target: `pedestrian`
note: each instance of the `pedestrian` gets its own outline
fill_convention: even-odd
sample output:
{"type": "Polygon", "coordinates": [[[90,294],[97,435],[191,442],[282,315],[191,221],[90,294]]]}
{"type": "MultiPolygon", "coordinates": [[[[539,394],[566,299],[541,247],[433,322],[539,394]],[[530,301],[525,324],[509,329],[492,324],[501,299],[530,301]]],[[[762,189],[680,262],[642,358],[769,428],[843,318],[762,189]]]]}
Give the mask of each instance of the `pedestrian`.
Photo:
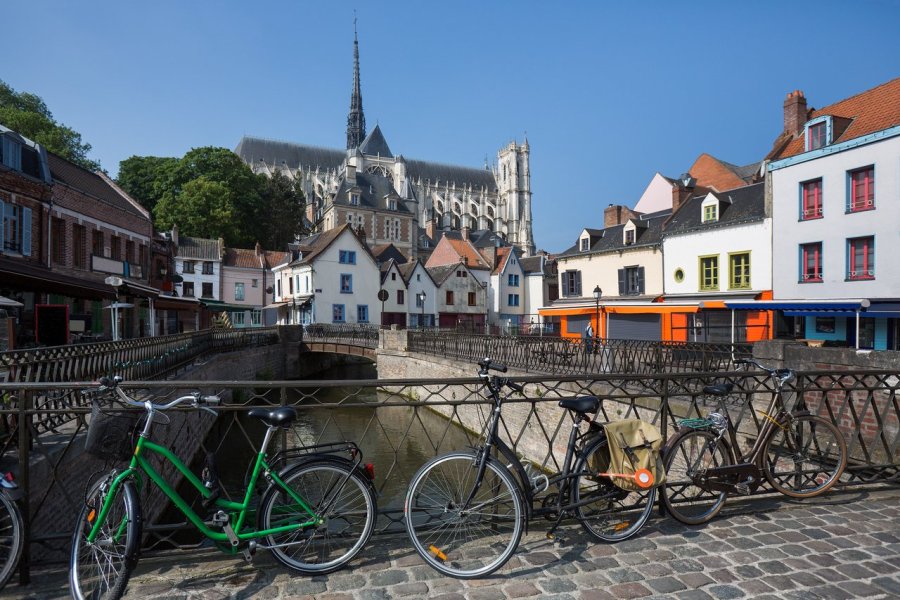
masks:
{"type": "Polygon", "coordinates": [[[583,332],[584,346],[584,350],[586,354],[590,354],[592,350],[593,339],[594,337],[594,332],[590,321],[583,332]]]}

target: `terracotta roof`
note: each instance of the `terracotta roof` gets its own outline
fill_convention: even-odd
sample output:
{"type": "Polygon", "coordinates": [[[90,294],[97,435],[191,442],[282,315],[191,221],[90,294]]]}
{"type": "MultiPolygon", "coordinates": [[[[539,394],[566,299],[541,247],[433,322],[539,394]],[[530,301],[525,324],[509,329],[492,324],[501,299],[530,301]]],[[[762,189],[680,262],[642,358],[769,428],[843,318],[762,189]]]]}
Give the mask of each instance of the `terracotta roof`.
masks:
{"type": "Polygon", "coordinates": [[[493,274],[497,274],[502,272],[510,255],[511,247],[502,247],[498,248],[497,247],[496,264],[493,274]]]}
{"type": "Polygon", "coordinates": [[[490,269],[490,266],[481,255],[469,241],[462,238],[460,232],[444,232],[444,238],[459,256],[461,261],[471,268],[486,269],[490,269]]]}
{"type": "Polygon", "coordinates": [[[704,152],[695,161],[688,171],[696,180],[697,185],[718,190],[728,190],[748,184],[741,176],[744,168],[735,166],[720,160],[704,152]]]}
{"type": "MultiPolygon", "coordinates": [[[[822,116],[842,117],[851,120],[849,125],[832,143],[843,142],[900,125],[900,77],[899,77],[874,88],[809,113],[806,121],[822,116]]],[[[781,152],[776,152],[772,159],[777,160],[803,153],[805,150],[804,137],[800,135],[791,140],[781,152]]]]}
{"type": "Polygon", "coordinates": [[[270,269],[275,266],[289,262],[291,256],[289,252],[277,251],[264,251],[264,256],[266,267],[270,269]]]}
{"type": "Polygon", "coordinates": [[[223,260],[223,266],[242,268],[261,268],[260,257],[256,254],[255,250],[246,249],[226,248],[223,260]]]}

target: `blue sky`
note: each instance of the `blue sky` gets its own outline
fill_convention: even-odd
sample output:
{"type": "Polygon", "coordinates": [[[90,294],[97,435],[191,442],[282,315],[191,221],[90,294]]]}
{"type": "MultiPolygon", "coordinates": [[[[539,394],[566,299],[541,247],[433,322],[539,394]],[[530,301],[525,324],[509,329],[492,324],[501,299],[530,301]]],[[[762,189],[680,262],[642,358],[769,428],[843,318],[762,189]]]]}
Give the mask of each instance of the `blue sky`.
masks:
{"type": "Polygon", "coordinates": [[[704,151],[738,165],[762,159],[782,127],[782,104],[787,91],[803,89],[811,107],[821,107],[900,76],[900,0],[789,2],[475,2],[211,1],[158,0],[153,2],[36,0],[0,6],[4,48],[15,49],[0,66],[0,78],[16,89],[41,95],[57,120],[79,131],[105,169],[115,175],[120,161],[134,155],[181,156],[192,147],[212,145],[234,148],[244,134],[343,149],[352,75],[353,10],[358,12],[363,100],[368,129],[379,123],[393,152],[412,158],[478,167],[495,158],[500,147],[527,134],[531,146],[534,232],[538,247],[555,253],[571,246],[583,226],[602,227],[602,211],[610,202],[633,206],[655,172],[677,177],[704,151]]]}

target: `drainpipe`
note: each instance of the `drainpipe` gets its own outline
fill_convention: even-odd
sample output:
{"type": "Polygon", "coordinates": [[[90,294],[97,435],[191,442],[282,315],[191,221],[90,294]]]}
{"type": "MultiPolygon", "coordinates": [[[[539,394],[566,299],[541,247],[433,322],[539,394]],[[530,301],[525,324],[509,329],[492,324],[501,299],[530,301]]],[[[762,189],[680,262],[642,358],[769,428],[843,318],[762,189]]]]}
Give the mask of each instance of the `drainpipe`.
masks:
{"type": "Polygon", "coordinates": [[[855,343],[855,347],[858,351],[859,347],[860,333],[860,310],[859,307],[856,311],[856,320],[855,343]]]}
{"type": "Polygon", "coordinates": [[[48,204],[47,225],[47,244],[46,253],[47,267],[48,269],[52,268],[52,257],[51,253],[52,235],[52,212],[53,204],[52,197],[48,204]]]}

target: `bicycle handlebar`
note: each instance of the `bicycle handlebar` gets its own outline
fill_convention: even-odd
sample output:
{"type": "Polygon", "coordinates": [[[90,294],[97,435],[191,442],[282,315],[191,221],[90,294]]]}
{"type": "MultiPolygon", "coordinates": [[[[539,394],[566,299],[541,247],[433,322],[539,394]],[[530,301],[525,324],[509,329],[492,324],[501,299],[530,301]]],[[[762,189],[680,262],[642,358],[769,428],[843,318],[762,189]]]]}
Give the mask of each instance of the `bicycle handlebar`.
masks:
{"type": "Polygon", "coordinates": [[[779,387],[791,380],[795,377],[795,373],[792,369],[786,368],[772,368],[764,366],[754,359],[748,358],[738,358],[733,361],[735,365],[752,365],[766,372],[778,382],[779,387]]]}
{"type": "Polygon", "coordinates": [[[117,376],[112,379],[103,376],[99,381],[101,390],[113,390],[120,401],[125,404],[146,409],[160,411],[168,410],[186,402],[190,402],[192,407],[202,409],[215,415],[219,414],[214,410],[208,406],[217,406],[221,404],[221,398],[217,395],[212,395],[204,396],[197,392],[177,398],[168,403],[164,404],[155,403],[148,401],[141,402],[130,397],[118,386],[123,381],[121,377],[117,376]]]}

